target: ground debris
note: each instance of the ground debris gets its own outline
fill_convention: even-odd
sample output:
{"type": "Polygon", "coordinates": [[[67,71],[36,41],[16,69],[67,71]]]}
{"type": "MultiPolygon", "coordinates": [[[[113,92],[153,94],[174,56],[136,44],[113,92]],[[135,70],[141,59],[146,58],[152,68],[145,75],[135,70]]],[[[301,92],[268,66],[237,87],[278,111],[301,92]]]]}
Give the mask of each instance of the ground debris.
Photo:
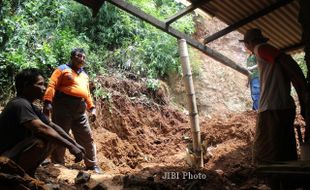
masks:
{"type": "Polygon", "coordinates": [[[0,189],[21,190],[49,190],[47,186],[41,181],[33,178],[28,175],[25,172],[22,168],[13,161],[6,157],[4,157],[0,156],[0,189]]]}

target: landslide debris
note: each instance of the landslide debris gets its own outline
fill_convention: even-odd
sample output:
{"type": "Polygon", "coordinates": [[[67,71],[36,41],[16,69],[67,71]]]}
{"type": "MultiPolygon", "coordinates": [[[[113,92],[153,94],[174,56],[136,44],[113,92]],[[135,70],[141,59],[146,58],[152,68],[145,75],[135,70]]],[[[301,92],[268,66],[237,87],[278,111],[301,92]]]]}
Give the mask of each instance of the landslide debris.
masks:
{"type": "MultiPolygon", "coordinates": [[[[106,172],[102,175],[91,174],[91,180],[87,184],[89,189],[94,188],[98,183],[102,183],[110,189],[135,189],[139,188],[160,189],[258,189],[264,189],[264,184],[254,175],[251,163],[251,146],[254,132],[256,112],[250,111],[236,114],[224,112],[220,115],[212,115],[207,118],[200,116],[200,124],[205,154],[204,160],[205,164],[202,170],[194,170],[188,165],[190,158],[186,151],[190,147],[191,131],[187,111],[173,104],[169,99],[167,88],[164,86],[155,91],[149,90],[141,79],[132,79],[124,77],[126,75],[111,75],[98,78],[96,83],[101,89],[102,96],[95,98],[98,112],[98,119],[92,124],[93,132],[97,147],[99,165],[106,172]],[[183,174],[179,179],[164,179],[168,172],[183,174]],[[186,172],[193,176],[204,175],[204,179],[198,179],[183,177],[186,172]]],[[[42,181],[58,184],[62,187],[77,189],[82,188],[74,186],[74,179],[83,166],[82,162],[74,165],[72,155],[66,154],[67,167],[50,164],[43,166],[39,169],[38,176],[42,181]]]]}

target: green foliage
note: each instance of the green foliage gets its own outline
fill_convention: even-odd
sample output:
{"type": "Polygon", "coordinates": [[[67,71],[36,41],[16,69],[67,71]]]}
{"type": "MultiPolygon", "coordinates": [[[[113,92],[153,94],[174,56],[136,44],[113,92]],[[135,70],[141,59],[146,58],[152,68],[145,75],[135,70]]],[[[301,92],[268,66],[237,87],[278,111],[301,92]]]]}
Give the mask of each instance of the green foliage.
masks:
{"type": "Polygon", "coordinates": [[[307,67],[304,57],[305,59],[305,53],[299,53],[293,56],[294,59],[298,64],[302,70],[305,76],[307,76],[307,70],[308,72],[307,67]]]}
{"type": "MultiPolygon", "coordinates": [[[[181,69],[177,49],[177,42],[175,38],[136,18],[108,3],[104,4],[96,17],[92,17],[92,13],[90,9],[74,1],[52,0],[11,0],[9,1],[0,1],[0,93],[0,101],[5,100],[14,93],[13,84],[15,74],[23,68],[32,67],[40,68],[44,73],[45,77],[49,77],[56,66],[68,62],[71,50],[75,47],[81,47],[85,49],[87,53],[87,62],[86,69],[91,78],[95,78],[99,75],[107,72],[107,67],[115,67],[121,69],[127,70],[145,77],[152,78],[165,78],[170,72],[180,73],[181,69]]],[[[185,6],[172,0],[130,0],[130,2],[157,18],[163,20],[174,14],[185,6]]],[[[190,15],[177,21],[172,26],[189,34],[194,33],[194,24],[190,15]]],[[[98,91],[96,95],[100,96],[104,92],[98,91]]]]}
{"type": "MultiPolygon", "coordinates": [[[[186,6],[181,3],[173,0],[130,0],[129,2],[138,7],[145,12],[158,19],[162,21],[177,13],[177,12],[185,7],[186,6]]],[[[194,24],[192,17],[192,15],[187,15],[183,17],[182,17],[172,24],[172,27],[181,31],[187,34],[191,34],[195,32],[194,29],[195,29],[194,24]]]]}
{"type": "Polygon", "coordinates": [[[200,57],[197,52],[193,48],[189,47],[188,50],[189,48],[190,62],[191,66],[192,74],[194,77],[199,77],[202,72],[202,62],[200,57]]]}
{"type": "Polygon", "coordinates": [[[160,81],[156,79],[147,79],[146,83],[147,89],[149,89],[153,91],[155,91],[159,89],[160,85],[160,81]]]}
{"type": "Polygon", "coordinates": [[[111,102],[112,98],[112,94],[111,93],[106,91],[105,88],[100,85],[96,85],[96,87],[94,91],[94,98],[97,99],[102,99],[108,101],[106,102],[111,102]]]}

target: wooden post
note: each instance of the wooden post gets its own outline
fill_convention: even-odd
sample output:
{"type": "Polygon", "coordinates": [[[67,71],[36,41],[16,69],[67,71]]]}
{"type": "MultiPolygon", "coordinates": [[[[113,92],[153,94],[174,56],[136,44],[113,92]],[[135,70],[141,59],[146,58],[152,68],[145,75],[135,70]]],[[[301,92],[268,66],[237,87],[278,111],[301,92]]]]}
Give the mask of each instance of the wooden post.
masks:
{"type": "Polygon", "coordinates": [[[310,14],[309,12],[310,2],[306,0],[300,0],[299,2],[300,6],[299,19],[299,21],[301,25],[303,30],[302,37],[302,41],[305,45],[304,52],[305,50],[305,59],[307,67],[307,74],[306,79],[307,77],[308,86],[310,83],[310,38],[309,34],[310,30],[310,23],[309,25],[310,19],[310,14]]]}
{"type": "Polygon", "coordinates": [[[201,138],[199,122],[197,106],[196,105],[196,98],[195,94],[194,87],[191,70],[186,41],[185,39],[181,39],[178,41],[179,45],[179,50],[182,67],[183,77],[183,82],[184,82],[187,94],[187,100],[189,112],[191,127],[192,136],[193,142],[193,151],[194,155],[193,166],[197,168],[202,167],[203,167],[203,159],[201,147],[201,138]]]}

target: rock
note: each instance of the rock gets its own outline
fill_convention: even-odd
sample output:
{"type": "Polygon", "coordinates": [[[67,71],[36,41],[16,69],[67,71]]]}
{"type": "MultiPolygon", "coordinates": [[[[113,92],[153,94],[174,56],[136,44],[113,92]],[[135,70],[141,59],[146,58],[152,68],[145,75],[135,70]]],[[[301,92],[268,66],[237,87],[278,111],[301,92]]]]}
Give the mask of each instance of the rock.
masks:
{"type": "Polygon", "coordinates": [[[50,190],[42,181],[35,179],[31,177],[17,164],[13,161],[6,157],[0,156],[0,189],[8,189],[12,190],[16,189],[21,190],[50,190]]]}
{"type": "Polygon", "coordinates": [[[146,179],[136,176],[128,176],[128,175],[123,178],[124,184],[124,189],[142,189],[149,190],[147,189],[154,190],[161,190],[170,189],[164,184],[159,182],[155,182],[153,181],[154,179],[153,177],[149,177],[146,179]]]}
{"type": "Polygon", "coordinates": [[[94,187],[90,190],[108,190],[108,188],[105,184],[101,183],[98,184],[94,187]]]}
{"type": "Polygon", "coordinates": [[[156,139],[155,141],[154,139],[154,144],[161,144],[162,143],[161,140],[156,139]]]}
{"type": "Polygon", "coordinates": [[[79,172],[76,177],[75,180],[75,184],[82,184],[87,182],[91,179],[90,178],[91,175],[82,171],[79,171],[79,172]]]}
{"type": "Polygon", "coordinates": [[[216,169],[215,172],[221,176],[225,175],[224,174],[224,171],[220,169],[216,169]]]}
{"type": "Polygon", "coordinates": [[[60,185],[59,184],[55,184],[50,183],[46,184],[46,187],[50,190],[60,190],[60,185]]]}
{"type": "Polygon", "coordinates": [[[14,174],[22,177],[26,175],[27,175],[23,169],[13,161],[6,157],[1,156],[0,159],[0,171],[1,173],[10,174],[14,174]]]}

